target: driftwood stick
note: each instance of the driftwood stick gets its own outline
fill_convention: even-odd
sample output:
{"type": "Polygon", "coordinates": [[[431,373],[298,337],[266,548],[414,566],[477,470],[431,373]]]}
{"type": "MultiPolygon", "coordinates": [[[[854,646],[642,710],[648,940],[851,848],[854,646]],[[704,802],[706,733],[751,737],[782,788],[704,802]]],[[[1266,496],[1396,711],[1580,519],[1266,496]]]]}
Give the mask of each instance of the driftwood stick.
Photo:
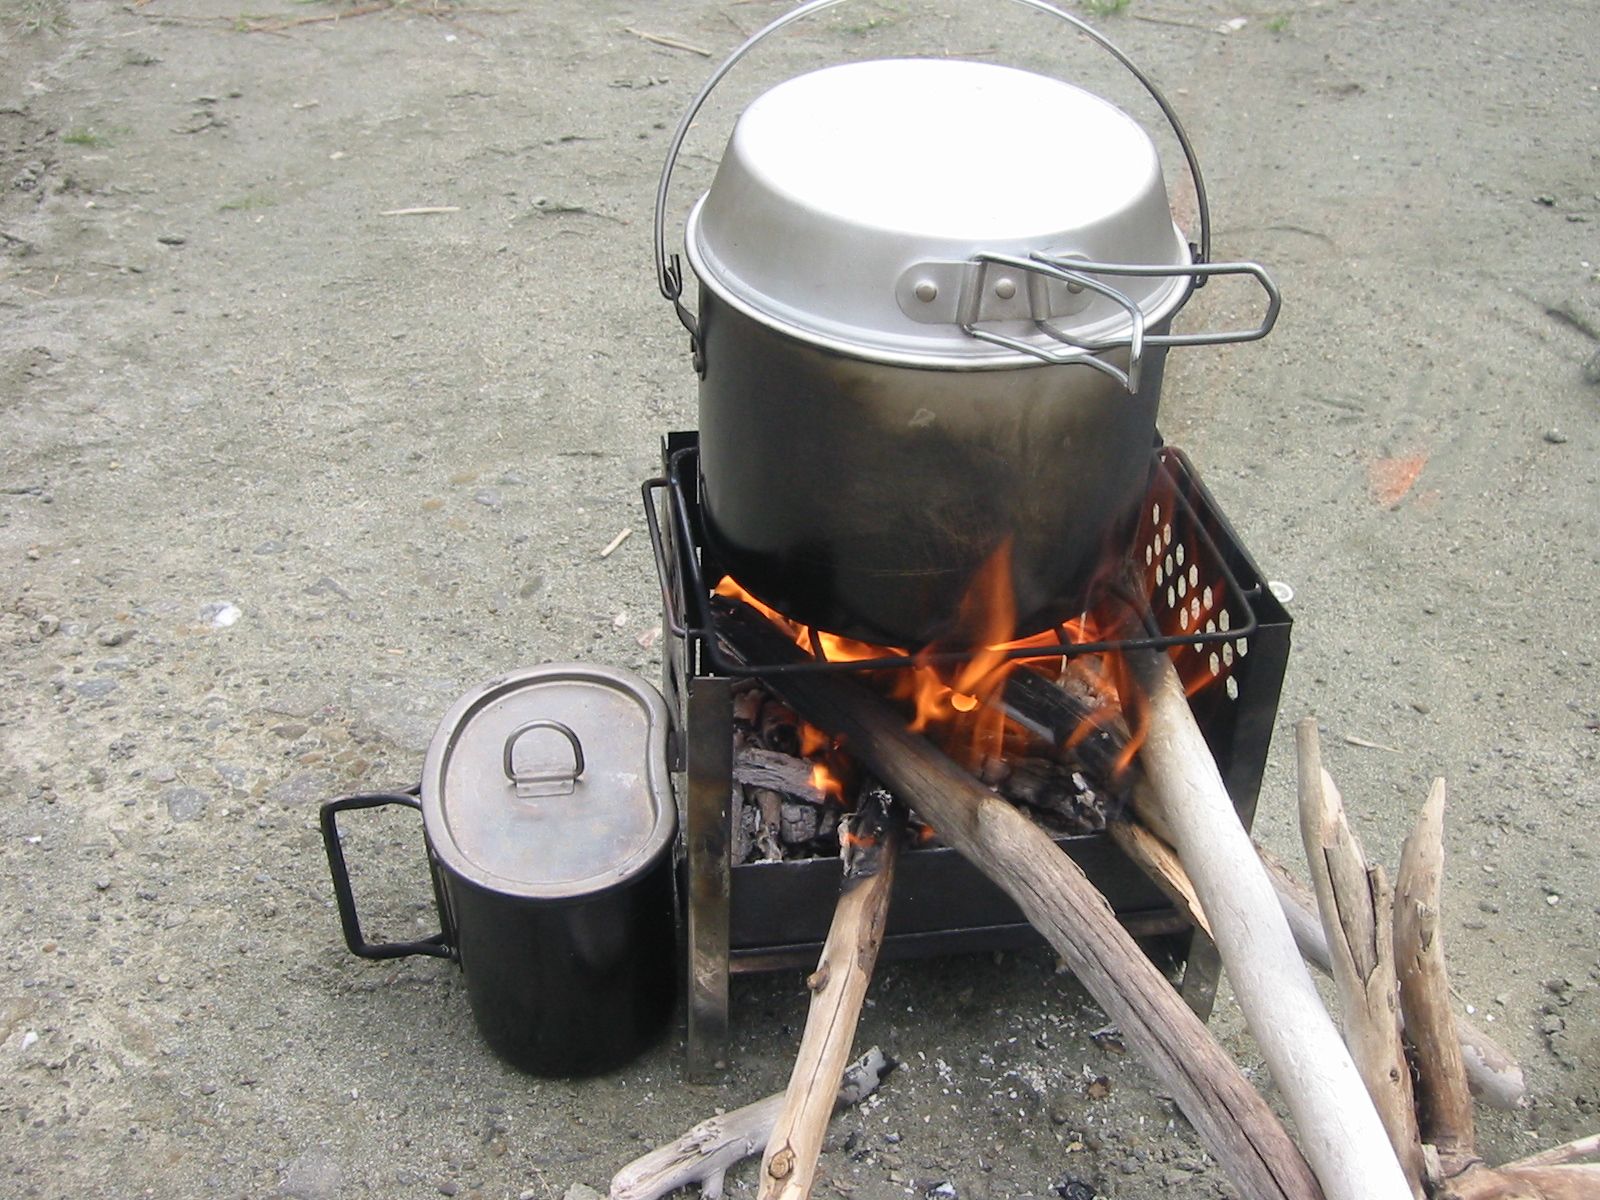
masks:
{"type": "Polygon", "coordinates": [[[1330,1200],[1409,1200],[1411,1191],[1355,1065],[1315,989],[1267,877],[1241,825],[1170,659],[1164,652],[1143,650],[1129,653],[1130,666],[1149,704],[1148,731],[1139,756],[1154,800],[1211,923],[1220,955],[1247,1023],[1295,1120],[1306,1156],[1330,1200]]]}
{"type": "Polygon", "coordinates": [[[1446,1179],[1435,1194],[1438,1200],[1591,1200],[1600,1195],[1600,1166],[1591,1164],[1541,1166],[1522,1168],[1496,1168],[1474,1161],[1458,1175],[1446,1179]]]}
{"type": "MultiPolygon", "coordinates": [[[[1262,1097],[1121,927],[1104,898],[1044,832],[922,738],[909,733],[901,716],[853,680],[823,672],[771,675],[769,683],[812,723],[845,739],[844,747],[938,830],[940,836],[1004,889],[1058,952],[1136,1052],[1170,1091],[1244,1197],[1302,1200],[1322,1195],[1300,1152],[1262,1097]]],[[[759,616],[732,604],[719,612],[718,626],[731,653],[770,662],[800,655],[759,616]]]]}
{"type": "Polygon", "coordinates": [[[848,1057],[866,992],[883,940],[902,820],[886,790],[876,787],[866,790],[842,840],[843,873],[839,902],[816,970],[807,981],[812,994],[807,1021],[782,1108],[776,1120],[762,1162],[759,1193],[762,1200],[805,1200],[810,1196],[832,1106],[836,1082],[848,1057]]]}
{"type": "MultiPolygon", "coordinates": [[[[690,1184],[700,1186],[703,1195],[711,1200],[720,1195],[724,1172],[745,1158],[763,1151],[784,1102],[784,1093],[777,1093],[751,1104],[701,1122],[674,1141],[644,1155],[617,1172],[610,1185],[609,1200],[656,1200],[690,1184]]],[[[855,1104],[873,1093],[894,1064],[875,1046],[845,1070],[834,1102],[840,1107],[855,1104]]]]}
{"type": "Polygon", "coordinates": [[[1368,864],[1360,842],[1348,824],[1340,795],[1322,765],[1316,720],[1308,717],[1296,726],[1299,821],[1321,920],[1332,958],[1332,975],[1340,994],[1347,1043],[1415,1198],[1422,1200],[1422,1152],[1408,1067],[1401,1038],[1392,928],[1392,894],[1381,866],[1368,864]]]}
{"type": "Polygon", "coordinates": [[[1506,1164],[1504,1169],[1514,1170],[1567,1164],[1579,1159],[1595,1157],[1600,1154],[1600,1133],[1562,1144],[1506,1164]]]}
{"type": "Polygon", "coordinates": [[[1120,849],[1171,901],[1180,914],[1208,939],[1212,938],[1212,931],[1193,886],[1177,855],[1167,843],[1142,825],[1125,819],[1113,819],[1107,823],[1107,831],[1120,849]]]}
{"type": "Polygon", "coordinates": [[[1443,864],[1443,814],[1446,791],[1444,779],[1436,779],[1413,831],[1403,844],[1396,888],[1394,941],[1407,1040],[1414,1049],[1419,1119],[1423,1139],[1436,1147],[1447,1175],[1453,1173],[1453,1167],[1475,1156],[1475,1133],[1472,1106],[1449,998],[1440,916],[1443,864]]]}
{"type": "MultiPolygon", "coordinates": [[[[1472,1093],[1479,1099],[1495,1108],[1510,1110],[1521,1108],[1526,1102],[1526,1084],[1523,1072],[1517,1061],[1484,1031],[1465,1018],[1457,1016],[1456,1027],[1472,1093]]],[[[1303,956],[1317,970],[1330,975],[1332,970],[1326,938],[1315,910],[1316,903],[1310,891],[1268,850],[1256,843],[1256,849],[1265,866],[1303,956]]]]}

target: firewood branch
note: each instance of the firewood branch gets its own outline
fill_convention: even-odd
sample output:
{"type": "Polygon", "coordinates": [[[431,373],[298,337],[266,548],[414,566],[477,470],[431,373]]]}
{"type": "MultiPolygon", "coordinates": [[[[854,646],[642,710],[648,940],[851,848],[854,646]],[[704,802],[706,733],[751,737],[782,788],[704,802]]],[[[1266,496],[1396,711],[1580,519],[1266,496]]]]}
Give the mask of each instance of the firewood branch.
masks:
{"type": "Polygon", "coordinates": [[[763,1200],[803,1200],[810,1196],[833,1099],[834,1088],[852,1044],[865,995],[882,944],[902,823],[887,791],[875,787],[864,790],[857,813],[850,822],[843,850],[844,872],[834,917],[817,969],[807,981],[812,994],[807,1021],[782,1108],[767,1143],[761,1169],[760,1194],[763,1200]]]}
{"type": "MultiPolygon", "coordinates": [[[[1129,1045],[1171,1091],[1216,1158],[1245,1197],[1301,1200],[1322,1195],[1315,1178],[1280,1122],[1238,1068],[1121,927],[1104,898],[1044,832],[923,739],[906,731],[902,717],[856,682],[832,674],[794,673],[771,676],[770,684],[810,722],[845,740],[845,747],[936,828],[943,840],[975,864],[1013,899],[1121,1030],[1129,1045]]],[[[741,607],[730,606],[719,615],[719,626],[731,654],[769,662],[800,657],[787,641],[741,607]]]]}
{"type": "MultiPolygon", "coordinates": [[[[1456,1026],[1471,1091],[1480,1100],[1496,1108],[1514,1110],[1526,1104],[1526,1081],[1521,1067],[1515,1059],[1484,1031],[1466,1019],[1458,1016],[1456,1026]]],[[[1265,866],[1299,947],[1307,962],[1324,974],[1331,975],[1332,968],[1327,941],[1316,912],[1316,902],[1310,891],[1269,851],[1258,844],[1254,847],[1265,866]]]]}
{"type": "Polygon", "coordinates": [[[1401,1040],[1392,926],[1392,894],[1381,866],[1369,866],[1361,846],[1346,818],[1341,797],[1322,765],[1316,720],[1307,718],[1296,727],[1300,826],[1323,928],[1331,954],[1332,974],[1340,995],[1347,1043],[1415,1197],[1421,1200],[1423,1165],[1409,1070],[1401,1040]]]}
{"type": "MultiPolygon", "coordinates": [[[[1002,701],[1008,716],[1057,745],[1078,734],[1074,753],[1105,775],[1128,742],[1129,732],[1120,719],[1108,719],[1093,706],[1102,701],[1053,684],[1030,671],[1017,671],[1007,680],[1002,701]],[[1094,732],[1085,740],[1081,730],[1092,727],[1094,732]]],[[[1136,778],[1130,799],[1144,828],[1114,819],[1107,828],[1120,847],[1208,938],[1212,936],[1209,924],[1193,893],[1193,886],[1170,847],[1171,836],[1145,782],[1136,778]]],[[[1472,1094],[1496,1108],[1514,1110],[1525,1104],[1526,1083],[1519,1063],[1481,1028],[1458,1015],[1457,1027],[1472,1094]]],[[[1262,846],[1252,843],[1263,863],[1301,954],[1314,969],[1331,976],[1332,966],[1315,899],[1308,888],[1262,846]]]]}
{"type": "Polygon", "coordinates": [[[1146,798],[1167,830],[1213,928],[1215,940],[1239,1006],[1295,1119],[1305,1154],[1330,1200],[1373,1200],[1410,1197],[1411,1191],[1357,1069],[1313,985],[1269,881],[1238,818],[1170,659],[1163,651],[1134,650],[1127,657],[1149,707],[1147,734],[1139,757],[1148,785],[1146,798]]]}
{"type": "Polygon", "coordinates": [[[1436,1147],[1447,1175],[1453,1173],[1452,1166],[1475,1158],[1474,1117],[1450,1002],[1440,917],[1443,865],[1443,818],[1446,790],[1443,779],[1436,779],[1414,829],[1404,842],[1397,881],[1394,923],[1394,943],[1407,1038],[1414,1051],[1419,1122],[1423,1139],[1436,1147]]]}
{"type": "MultiPolygon", "coordinates": [[[[784,1093],[776,1093],[750,1105],[704,1120],[670,1143],[652,1151],[619,1170],[611,1181],[609,1200],[656,1200],[689,1185],[697,1185],[707,1200],[713,1200],[721,1194],[724,1172],[745,1158],[760,1153],[767,1143],[784,1102],[784,1093]]],[[[872,1095],[894,1064],[875,1046],[849,1066],[834,1097],[835,1106],[853,1105],[872,1095]]]]}

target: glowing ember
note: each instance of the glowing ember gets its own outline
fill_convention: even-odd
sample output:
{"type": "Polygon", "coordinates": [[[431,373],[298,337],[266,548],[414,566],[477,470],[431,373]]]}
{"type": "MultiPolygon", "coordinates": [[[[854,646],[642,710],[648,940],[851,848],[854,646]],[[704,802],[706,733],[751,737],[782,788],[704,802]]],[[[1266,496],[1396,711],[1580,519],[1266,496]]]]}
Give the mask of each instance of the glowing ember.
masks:
{"type": "Polygon", "coordinates": [[[810,781],[813,787],[828,797],[832,801],[843,805],[845,788],[842,781],[831,772],[823,762],[812,762],[810,774],[810,781]]]}

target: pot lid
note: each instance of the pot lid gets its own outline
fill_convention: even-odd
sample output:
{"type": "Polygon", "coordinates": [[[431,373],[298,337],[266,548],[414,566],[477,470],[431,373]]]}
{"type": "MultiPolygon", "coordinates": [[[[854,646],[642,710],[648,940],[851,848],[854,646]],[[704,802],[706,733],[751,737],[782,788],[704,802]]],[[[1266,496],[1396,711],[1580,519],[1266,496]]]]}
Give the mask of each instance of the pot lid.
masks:
{"type": "MultiPolygon", "coordinates": [[[[739,117],[711,187],[690,213],[685,247],[701,284],[754,318],[818,344],[862,357],[922,365],[1005,365],[1037,360],[966,334],[962,323],[1037,342],[1059,354],[1066,348],[1034,319],[1083,341],[1117,337],[1131,325],[1127,308],[1097,290],[1007,264],[977,265],[978,255],[1182,267],[1191,259],[1186,241],[1173,223],[1157,151],[1143,128],[1114,105],[1074,85],[1011,67],[954,60],[901,59],[846,63],[791,79],[762,94],[739,117]]],[[[1175,312],[1189,293],[1185,274],[1090,276],[1124,294],[1152,324],[1175,312]]]]}
{"type": "Polygon", "coordinates": [[[666,710],[658,692],[631,672],[585,664],[551,664],[507,675],[463,696],[444,718],[429,747],[423,771],[422,799],[425,827],[432,851],[446,869],[488,890],[535,899],[578,899],[625,881],[651,866],[675,836],[676,814],[666,776],[666,710]]]}

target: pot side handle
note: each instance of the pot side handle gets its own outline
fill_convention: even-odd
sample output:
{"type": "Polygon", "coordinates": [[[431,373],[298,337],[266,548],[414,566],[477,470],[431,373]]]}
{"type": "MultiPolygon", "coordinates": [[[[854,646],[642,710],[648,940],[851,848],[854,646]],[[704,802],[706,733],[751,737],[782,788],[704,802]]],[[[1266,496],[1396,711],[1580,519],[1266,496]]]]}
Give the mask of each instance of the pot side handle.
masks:
{"type": "MultiPolygon", "coordinates": [[[[680,255],[667,255],[665,226],[672,175],[683,143],[701,108],[722,79],[761,41],[798,20],[839,5],[847,0],[810,0],[780,16],[745,40],[715,69],[688,106],[672,136],[658,184],[654,217],[654,251],[657,282],[663,296],[673,303],[682,324],[688,330],[698,355],[698,321],[681,300],[684,280],[680,255]]],[[[1117,46],[1092,26],[1047,0],[1011,0],[1013,2],[1057,18],[1082,33],[1111,55],[1135,78],[1158,106],[1180,145],[1194,186],[1198,223],[1198,243],[1194,248],[1194,264],[1204,264],[1210,260],[1211,224],[1206,189],[1196,153],[1175,110],[1155,82],[1117,46]]],[[[1200,286],[1204,272],[1192,271],[1196,286],[1200,286]]]]}
{"type": "MultiPolygon", "coordinates": [[[[382,793],[349,795],[325,802],[320,809],[320,825],[343,933],[349,951],[358,957],[381,960],[417,955],[454,958],[455,952],[444,930],[418,941],[406,942],[370,943],[364,940],[337,826],[337,814],[344,811],[399,805],[421,812],[421,802],[413,791],[404,793],[382,793]]],[[[437,874],[433,878],[436,905],[443,911],[437,874]]]]}
{"type": "Polygon", "coordinates": [[[1282,304],[1279,290],[1264,268],[1252,262],[1196,263],[1174,266],[1096,262],[1072,258],[1054,258],[1037,253],[1028,258],[984,252],[971,261],[976,270],[969,279],[958,310],[958,322],[966,335],[1053,363],[1080,363],[1112,376],[1130,393],[1138,391],[1145,346],[1195,346],[1239,343],[1263,339],[1275,325],[1282,304]],[[1193,276],[1200,279],[1224,275],[1245,275],[1255,280],[1266,296],[1266,310],[1259,324],[1253,328],[1177,334],[1146,334],[1140,306],[1114,287],[1090,275],[1121,277],[1193,276]],[[986,267],[993,263],[1030,274],[1030,300],[1035,306],[1034,325],[1067,348],[1059,351],[978,327],[976,310],[977,298],[983,293],[986,267]],[[1043,277],[1059,280],[1080,289],[1092,290],[1118,303],[1129,315],[1129,331],[1100,339],[1076,338],[1053,326],[1041,313],[1044,304],[1032,284],[1043,277]],[[1129,366],[1126,372],[1095,356],[1097,352],[1118,348],[1129,348],[1129,366]]]}

